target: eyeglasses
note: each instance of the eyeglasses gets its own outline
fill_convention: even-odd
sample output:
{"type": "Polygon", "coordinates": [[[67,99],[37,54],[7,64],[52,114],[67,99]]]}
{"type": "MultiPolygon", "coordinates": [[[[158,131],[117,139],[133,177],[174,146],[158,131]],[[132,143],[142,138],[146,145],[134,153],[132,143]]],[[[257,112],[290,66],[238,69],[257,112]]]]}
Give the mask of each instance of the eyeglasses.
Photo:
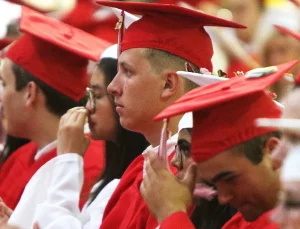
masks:
{"type": "Polygon", "coordinates": [[[86,89],[86,93],[88,98],[88,103],[90,103],[90,107],[92,112],[95,112],[96,106],[96,97],[95,93],[93,89],[87,87],[86,89]]]}
{"type": "Polygon", "coordinates": [[[178,145],[175,146],[175,158],[178,163],[179,161],[179,170],[182,170],[183,168],[183,164],[187,157],[190,157],[190,146],[188,146],[185,144],[184,146],[178,145]]]}

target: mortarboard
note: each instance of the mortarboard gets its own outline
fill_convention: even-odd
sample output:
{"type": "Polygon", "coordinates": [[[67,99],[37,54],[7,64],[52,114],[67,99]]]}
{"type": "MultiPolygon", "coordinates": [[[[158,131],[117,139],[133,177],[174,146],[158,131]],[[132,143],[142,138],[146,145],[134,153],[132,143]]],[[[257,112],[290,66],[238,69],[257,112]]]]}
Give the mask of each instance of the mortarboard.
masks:
{"type": "Polygon", "coordinates": [[[96,61],[100,60],[100,55],[110,44],[85,32],[39,13],[26,7],[23,7],[20,25],[20,30],[25,34],[12,44],[7,53],[6,57],[26,70],[53,88],[78,102],[84,96],[85,90],[88,84],[87,69],[88,59],[96,61]]]}
{"type": "Polygon", "coordinates": [[[191,153],[193,158],[197,163],[211,158],[225,150],[243,142],[272,131],[274,129],[266,128],[260,128],[255,125],[255,120],[260,117],[277,118],[281,115],[281,109],[276,105],[265,90],[269,86],[277,81],[294,66],[296,65],[298,61],[293,61],[271,68],[248,71],[247,75],[195,89],[185,95],[168,107],[165,110],[155,117],[155,121],[188,112],[193,111],[194,125],[192,135],[192,142],[191,153]]]}
{"type": "Polygon", "coordinates": [[[122,25],[124,20],[124,16],[123,14],[119,24],[119,41],[121,48],[120,52],[133,48],[151,48],[166,51],[180,57],[185,59],[194,64],[199,68],[204,67],[211,71],[212,69],[211,59],[213,52],[211,40],[204,28],[204,26],[219,26],[239,28],[245,28],[245,27],[236,23],[222,19],[197,11],[188,9],[174,5],[166,4],[131,2],[107,1],[97,1],[99,4],[116,8],[138,15],[142,15],[141,19],[133,23],[127,28],[123,35],[124,26],[122,25]]]}
{"type": "Polygon", "coordinates": [[[294,32],[296,31],[293,31],[282,26],[276,25],[273,26],[281,32],[285,34],[293,37],[300,41],[300,33],[294,32]]]}

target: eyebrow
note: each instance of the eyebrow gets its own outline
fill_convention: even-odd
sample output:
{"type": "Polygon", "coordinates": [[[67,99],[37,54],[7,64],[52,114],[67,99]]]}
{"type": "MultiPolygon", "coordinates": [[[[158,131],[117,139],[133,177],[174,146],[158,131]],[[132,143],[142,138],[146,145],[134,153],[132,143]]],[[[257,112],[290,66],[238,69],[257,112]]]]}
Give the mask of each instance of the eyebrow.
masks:
{"type": "Polygon", "coordinates": [[[97,84],[93,84],[92,86],[91,84],[91,88],[94,90],[105,90],[107,89],[102,86],[97,84]]]}
{"type": "Polygon", "coordinates": [[[211,178],[211,183],[213,183],[213,184],[227,176],[233,174],[233,172],[231,171],[223,171],[219,173],[212,179],[211,178]]]}
{"type": "Polygon", "coordinates": [[[133,66],[125,62],[120,62],[119,65],[123,67],[124,69],[124,67],[128,67],[132,68],[133,66]]]}

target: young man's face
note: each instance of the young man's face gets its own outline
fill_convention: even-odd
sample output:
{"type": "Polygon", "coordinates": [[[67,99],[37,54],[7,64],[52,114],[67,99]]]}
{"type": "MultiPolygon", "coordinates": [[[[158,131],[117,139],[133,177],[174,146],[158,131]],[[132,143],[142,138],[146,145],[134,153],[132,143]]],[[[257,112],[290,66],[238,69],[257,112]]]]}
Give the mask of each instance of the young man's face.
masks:
{"type": "Polygon", "coordinates": [[[24,112],[24,106],[25,108],[24,102],[26,99],[22,91],[16,91],[16,83],[15,76],[12,70],[13,63],[9,59],[5,59],[1,61],[0,70],[0,77],[2,86],[1,98],[3,117],[6,121],[7,125],[7,132],[12,135],[20,137],[23,137],[24,131],[26,134],[26,130],[24,130],[24,123],[26,118],[26,114],[24,112]]]}
{"type": "Polygon", "coordinates": [[[208,160],[198,164],[199,175],[204,182],[215,186],[218,193],[218,197],[220,204],[230,204],[241,212],[244,217],[247,221],[254,221],[265,212],[275,207],[280,189],[280,185],[278,172],[273,169],[269,152],[265,153],[262,160],[259,164],[255,165],[241,153],[225,151],[224,152],[208,160]]]}
{"type": "Polygon", "coordinates": [[[144,54],[145,50],[140,48],[134,48],[122,52],[118,61],[118,73],[112,82],[108,85],[108,91],[115,96],[116,110],[120,117],[121,125],[125,128],[133,131],[142,132],[153,124],[152,118],[159,113],[164,107],[161,97],[161,92],[163,91],[165,83],[163,79],[160,75],[156,75],[152,70],[152,67],[144,54]]]}

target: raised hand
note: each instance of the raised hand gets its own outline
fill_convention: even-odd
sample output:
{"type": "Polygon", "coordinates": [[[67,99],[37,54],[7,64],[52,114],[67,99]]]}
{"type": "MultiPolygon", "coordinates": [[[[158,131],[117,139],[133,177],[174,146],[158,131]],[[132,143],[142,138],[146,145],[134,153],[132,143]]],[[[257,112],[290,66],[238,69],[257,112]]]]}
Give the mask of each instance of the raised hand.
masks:
{"type": "Polygon", "coordinates": [[[69,110],[66,114],[61,117],[58,133],[57,144],[57,149],[58,155],[69,153],[76,153],[82,156],[84,156],[86,149],[88,148],[89,142],[88,138],[84,134],[84,126],[86,121],[87,115],[87,110],[83,107],[76,107],[69,110]]]}
{"type": "Polygon", "coordinates": [[[194,163],[190,165],[183,179],[179,181],[165,165],[163,161],[152,151],[148,151],[146,155],[145,175],[142,183],[140,189],[141,193],[147,204],[151,212],[158,221],[160,223],[166,218],[170,215],[176,212],[181,211],[186,212],[189,207],[192,206],[192,194],[195,187],[196,179],[196,166],[194,163]]]}

